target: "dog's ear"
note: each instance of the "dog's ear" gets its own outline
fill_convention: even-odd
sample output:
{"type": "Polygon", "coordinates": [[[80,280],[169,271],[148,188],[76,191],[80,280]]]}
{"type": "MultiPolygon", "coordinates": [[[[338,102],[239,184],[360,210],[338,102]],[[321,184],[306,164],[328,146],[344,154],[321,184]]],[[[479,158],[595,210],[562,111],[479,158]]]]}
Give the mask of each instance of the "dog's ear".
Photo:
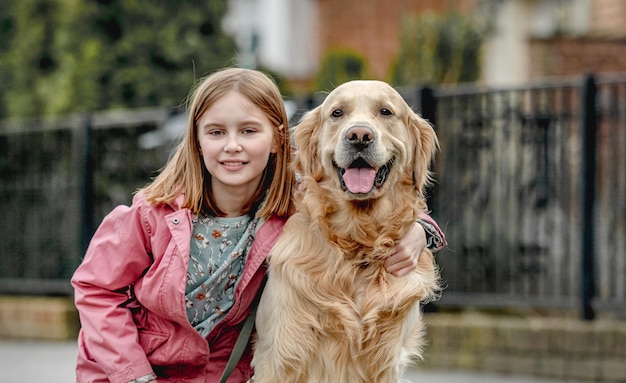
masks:
{"type": "Polygon", "coordinates": [[[316,174],[319,166],[317,155],[319,136],[321,121],[320,117],[321,111],[321,105],[306,113],[300,123],[294,129],[294,139],[296,150],[294,165],[294,170],[302,175],[312,175],[316,174]]]}
{"type": "Polygon", "coordinates": [[[436,152],[439,148],[438,140],[432,125],[427,121],[411,110],[409,113],[409,131],[415,136],[413,141],[416,145],[414,149],[413,178],[416,190],[422,195],[424,187],[432,181],[429,169],[436,152]]]}

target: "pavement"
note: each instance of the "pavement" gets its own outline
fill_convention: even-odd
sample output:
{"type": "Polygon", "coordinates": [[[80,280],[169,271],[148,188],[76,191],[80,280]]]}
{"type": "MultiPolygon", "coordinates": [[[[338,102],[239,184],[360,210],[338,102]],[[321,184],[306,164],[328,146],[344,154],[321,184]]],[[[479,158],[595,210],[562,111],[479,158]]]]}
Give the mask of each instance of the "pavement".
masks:
{"type": "MultiPolygon", "coordinates": [[[[74,383],[74,366],[77,353],[76,342],[54,342],[6,340],[0,339],[0,383],[33,383],[37,382],[56,383],[74,383]]],[[[556,383],[565,381],[543,379],[534,377],[514,376],[508,376],[462,371],[420,371],[412,369],[404,376],[404,382],[411,383],[427,382],[432,383],[497,383],[501,382],[518,383],[556,383]]],[[[577,382],[567,381],[571,383],[577,382]]]]}

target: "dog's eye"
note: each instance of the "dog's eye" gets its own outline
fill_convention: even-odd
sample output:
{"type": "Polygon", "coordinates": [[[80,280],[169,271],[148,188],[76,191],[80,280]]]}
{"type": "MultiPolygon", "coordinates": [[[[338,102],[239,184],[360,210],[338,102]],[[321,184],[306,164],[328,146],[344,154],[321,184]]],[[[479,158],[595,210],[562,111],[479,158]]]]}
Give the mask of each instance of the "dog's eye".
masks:
{"type": "Polygon", "coordinates": [[[336,118],[339,117],[343,116],[343,110],[339,109],[336,109],[332,111],[331,115],[336,118]]]}
{"type": "Polygon", "coordinates": [[[388,116],[393,115],[393,112],[390,110],[386,108],[382,108],[380,111],[381,114],[385,116],[388,116]]]}

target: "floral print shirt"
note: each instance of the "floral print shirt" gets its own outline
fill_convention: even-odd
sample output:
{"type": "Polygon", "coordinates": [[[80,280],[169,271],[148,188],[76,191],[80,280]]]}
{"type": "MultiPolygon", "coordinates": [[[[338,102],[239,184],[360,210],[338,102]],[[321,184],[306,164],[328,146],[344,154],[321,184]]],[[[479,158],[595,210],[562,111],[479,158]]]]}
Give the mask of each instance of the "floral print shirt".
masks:
{"type": "Polygon", "coordinates": [[[193,232],[191,243],[187,275],[186,296],[187,315],[190,322],[203,336],[207,336],[219,320],[223,318],[234,303],[235,289],[243,270],[247,254],[252,244],[258,219],[252,219],[247,215],[239,217],[200,217],[193,220],[193,232]]]}

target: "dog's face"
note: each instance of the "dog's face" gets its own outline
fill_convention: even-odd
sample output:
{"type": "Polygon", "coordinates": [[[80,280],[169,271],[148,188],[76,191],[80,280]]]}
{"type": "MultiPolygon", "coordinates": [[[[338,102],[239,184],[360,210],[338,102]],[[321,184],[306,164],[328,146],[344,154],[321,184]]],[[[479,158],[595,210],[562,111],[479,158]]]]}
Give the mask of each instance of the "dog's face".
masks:
{"type": "Polygon", "coordinates": [[[348,200],[365,200],[379,197],[389,188],[403,181],[412,184],[419,194],[428,179],[428,168],[437,146],[437,140],[431,125],[413,112],[398,92],[386,83],[378,81],[351,81],[341,85],[331,92],[320,106],[308,113],[296,128],[294,136],[298,150],[295,163],[296,170],[304,176],[311,176],[318,182],[333,179],[348,200]],[[334,173],[327,170],[334,169],[334,173]]]}

